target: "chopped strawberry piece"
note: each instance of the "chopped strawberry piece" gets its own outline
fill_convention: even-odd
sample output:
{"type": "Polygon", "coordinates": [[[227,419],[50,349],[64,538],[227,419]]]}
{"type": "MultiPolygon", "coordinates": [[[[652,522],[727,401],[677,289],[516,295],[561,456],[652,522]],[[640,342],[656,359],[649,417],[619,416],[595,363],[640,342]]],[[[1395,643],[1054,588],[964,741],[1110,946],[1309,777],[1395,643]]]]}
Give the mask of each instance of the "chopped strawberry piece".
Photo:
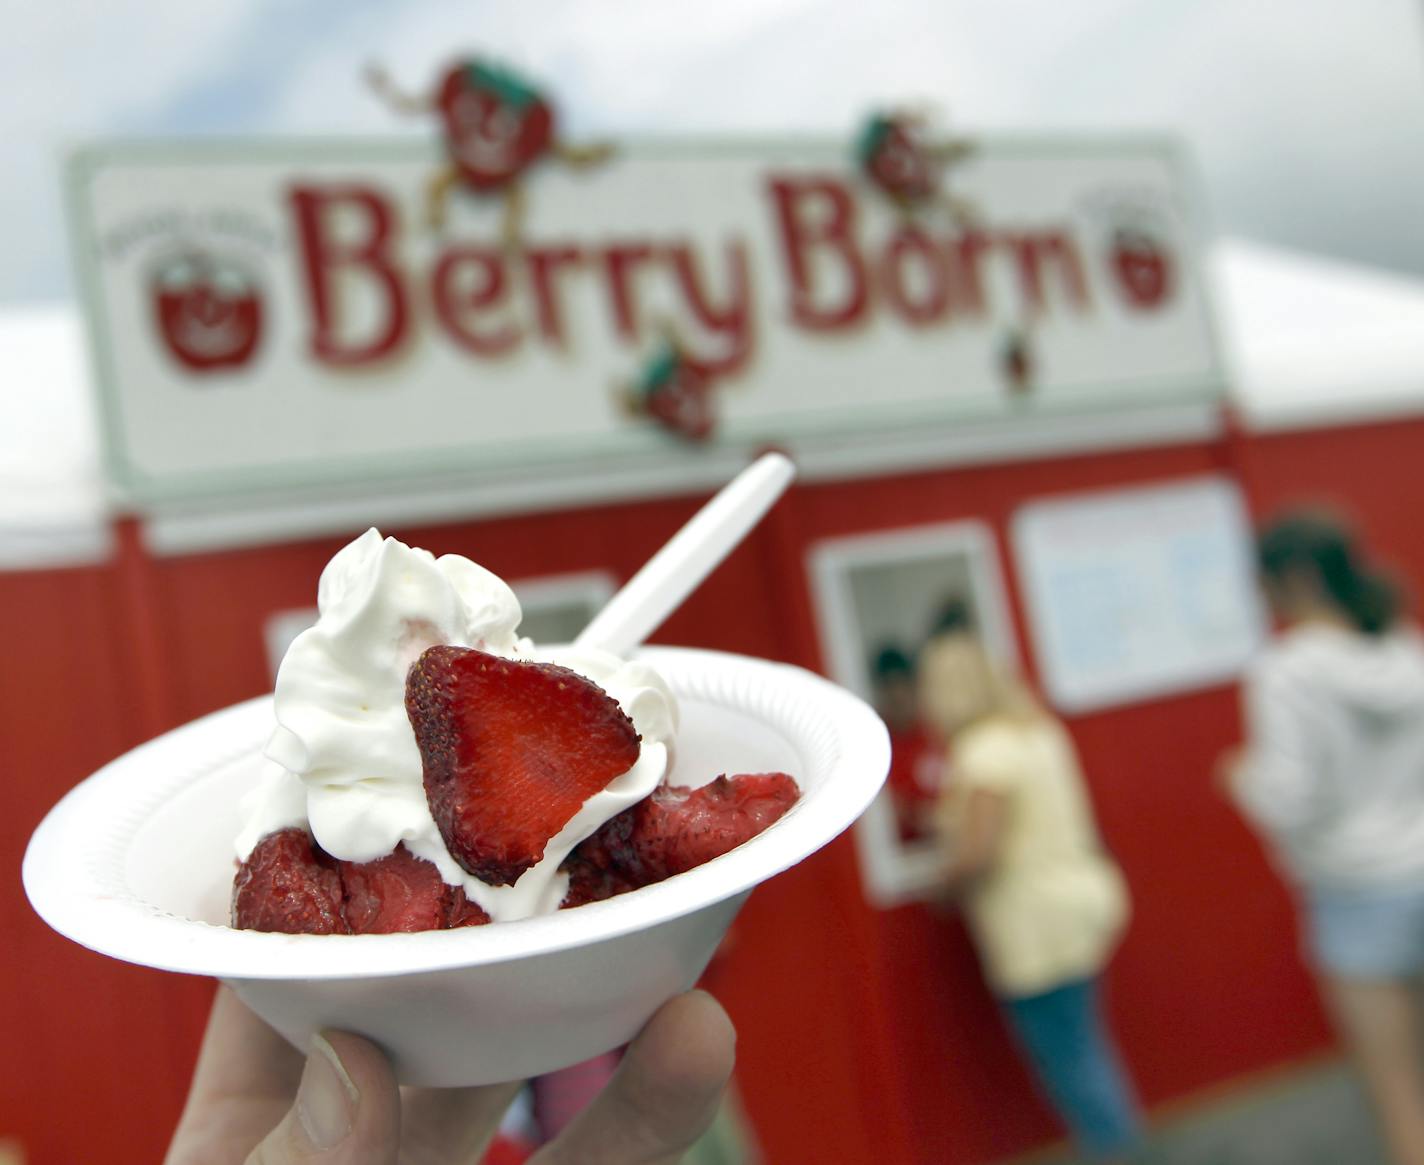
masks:
{"type": "Polygon", "coordinates": [[[341,934],[416,932],[484,924],[490,921],[488,914],[467,898],[462,887],[446,885],[435,865],[410,853],[403,845],[381,859],[363,863],[336,860],[319,847],[305,829],[289,828],[265,836],[235,877],[232,915],[234,928],[288,933],[341,934]]]}
{"type": "Polygon", "coordinates": [[[638,887],[615,870],[574,853],[565,862],[561,868],[569,874],[569,885],[559,909],[565,909],[607,899],[638,887]]]}
{"type": "Polygon", "coordinates": [[[352,934],[416,932],[443,928],[451,891],[433,864],[410,853],[402,844],[393,852],[377,860],[361,863],[342,861],[338,863],[345,895],[345,917],[352,934]]]}
{"type": "Polygon", "coordinates": [[[407,677],[406,706],[422,758],[424,784],[431,813],[452,856],[465,870],[492,885],[511,884],[542,857],[547,843],[591,796],[633,766],[639,756],[639,736],[614,699],[586,678],[557,665],[508,660],[473,649],[437,645],[424,652],[407,677]]]}
{"type": "Polygon", "coordinates": [[[234,882],[232,905],[233,925],[238,928],[273,932],[317,934],[350,933],[344,914],[342,881],[335,862],[317,847],[304,829],[288,827],[263,838],[239,869],[234,882]]]}
{"type": "Polygon", "coordinates": [[[451,929],[487,924],[492,920],[486,911],[474,901],[468,898],[462,886],[448,887],[450,893],[443,922],[444,928],[451,929]]]}
{"type": "Polygon", "coordinates": [[[741,845],[779,819],[797,800],[800,792],[793,778],[783,773],[722,775],[703,787],[661,786],[643,800],[608,821],[574,850],[568,864],[571,880],[566,906],[597,899],[597,891],[612,888],[606,896],[655,882],[696,867],[741,845]]]}

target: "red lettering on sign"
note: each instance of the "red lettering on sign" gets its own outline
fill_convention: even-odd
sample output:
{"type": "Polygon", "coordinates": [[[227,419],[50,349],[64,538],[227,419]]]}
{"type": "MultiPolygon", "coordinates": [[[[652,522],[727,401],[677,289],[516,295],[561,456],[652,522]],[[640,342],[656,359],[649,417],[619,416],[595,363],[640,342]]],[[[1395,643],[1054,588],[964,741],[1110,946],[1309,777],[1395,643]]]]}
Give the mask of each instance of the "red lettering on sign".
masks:
{"type": "Polygon", "coordinates": [[[433,301],[437,317],[458,345],[475,354],[483,356],[496,356],[506,352],[521,340],[520,331],[508,322],[489,331],[480,331],[475,326],[475,318],[502,303],[506,284],[504,255],[500,250],[471,247],[456,247],[445,252],[435,267],[431,280],[433,301]],[[472,274],[475,280],[472,285],[469,278],[472,274]]]}
{"type": "Polygon", "coordinates": [[[1070,238],[1058,229],[1036,233],[1005,233],[999,236],[999,241],[1011,251],[1017,268],[1021,298],[1025,305],[1035,310],[1043,309],[1045,299],[1044,272],[1051,268],[1059,273],[1061,285],[1074,309],[1085,310],[1089,305],[1089,296],[1086,280],[1078,253],[1070,238]]]}
{"type": "Polygon", "coordinates": [[[580,265],[584,258],[583,252],[575,245],[558,247],[526,249],[524,253],[534,297],[537,324],[541,335],[551,342],[561,345],[565,342],[562,302],[558,293],[558,275],[561,269],[580,265]]]}
{"type": "Polygon", "coordinates": [[[690,244],[676,244],[666,252],[682,299],[700,326],[724,339],[723,350],[719,355],[699,354],[698,363],[706,372],[724,374],[733,372],[744,364],[751,351],[753,323],[749,266],[744,243],[732,240],[726,245],[727,269],[726,293],[720,303],[713,302],[699,276],[695,257],[690,244]]]}
{"type": "Polygon", "coordinates": [[[620,336],[628,340],[636,340],[639,329],[633,282],[636,269],[653,258],[653,248],[646,244],[612,244],[604,250],[602,257],[614,314],[615,325],[620,336]]]}
{"type": "Polygon", "coordinates": [[[832,179],[773,179],[768,183],[775,205],[782,251],[791,290],[790,317],[795,324],[809,330],[835,330],[849,326],[861,317],[867,308],[869,289],[865,264],[857,246],[855,234],[855,202],[847,185],[832,179]],[[815,270],[829,261],[842,270],[844,287],[839,303],[827,304],[817,302],[815,270]]]}
{"type": "Polygon", "coordinates": [[[924,326],[942,318],[949,308],[951,288],[950,256],[917,227],[908,224],[896,232],[887,246],[882,259],[880,277],[886,300],[913,326],[924,326]],[[907,274],[907,268],[918,269],[919,275],[917,283],[907,274]]]}
{"type": "Polygon", "coordinates": [[[395,350],[405,334],[408,316],[405,292],[390,252],[395,220],[390,204],[373,188],[351,185],[327,187],[295,186],[290,190],[313,325],[310,346],[315,359],[336,366],[360,365],[384,358],[395,350]],[[346,337],[337,306],[343,298],[336,288],[339,274],[361,275],[376,291],[382,310],[376,311],[376,323],[358,338],[346,337]],[[334,220],[342,212],[347,219],[355,218],[362,228],[352,242],[350,227],[338,233],[334,220]]]}
{"type": "Polygon", "coordinates": [[[983,314],[986,306],[980,259],[989,244],[989,238],[981,231],[971,227],[960,235],[954,248],[955,258],[955,299],[959,312],[966,314],[983,314]]]}

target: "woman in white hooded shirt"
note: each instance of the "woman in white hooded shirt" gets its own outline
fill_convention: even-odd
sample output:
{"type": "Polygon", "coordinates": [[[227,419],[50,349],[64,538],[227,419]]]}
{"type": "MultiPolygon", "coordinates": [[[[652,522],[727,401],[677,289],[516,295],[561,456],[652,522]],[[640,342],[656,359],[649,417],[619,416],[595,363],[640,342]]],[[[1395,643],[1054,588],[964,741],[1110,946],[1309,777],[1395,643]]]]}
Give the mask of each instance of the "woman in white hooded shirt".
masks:
{"type": "Polygon", "coordinates": [[[1258,554],[1263,590],[1284,631],[1251,668],[1244,686],[1247,747],[1227,764],[1231,786],[1240,807],[1266,834],[1302,899],[1311,958],[1338,1025],[1355,1055],[1397,1165],[1424,1165],[1424,1018],[1415,988],[1424,970],[1424,648],[1416,631],[1398,625],[1394,590],[1365,569],[1345,528],[1322,515],[1295,514],[1275,522],[1259,536],[1258,554]]]}

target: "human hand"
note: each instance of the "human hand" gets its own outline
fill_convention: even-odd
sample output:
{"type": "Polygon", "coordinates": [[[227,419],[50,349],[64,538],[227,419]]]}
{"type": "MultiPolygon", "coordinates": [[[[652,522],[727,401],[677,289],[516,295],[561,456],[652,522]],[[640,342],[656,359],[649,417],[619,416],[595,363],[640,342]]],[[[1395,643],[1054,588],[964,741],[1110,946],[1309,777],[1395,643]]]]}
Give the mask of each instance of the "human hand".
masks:
{"type": "MultiPolygon", "coordinates": [[[[247,1009],[227,988],[219,988],[186,1106],[164,1165],[471,1165],[479,1160],[520,1083],[459,1089],[400,1089],[383,1054],[373,1043],[351,1034],[328,1032],[315,1038],[306,1059],[247,1009]]],[[[529,1165],[674,1165],[712,1120],[733,1065],[735,1034],[727,1015],[712,997],[696,990],[665,1003],[629,1047],[614,1078],[583,1114],[530,1159],[529,1165]]]]}

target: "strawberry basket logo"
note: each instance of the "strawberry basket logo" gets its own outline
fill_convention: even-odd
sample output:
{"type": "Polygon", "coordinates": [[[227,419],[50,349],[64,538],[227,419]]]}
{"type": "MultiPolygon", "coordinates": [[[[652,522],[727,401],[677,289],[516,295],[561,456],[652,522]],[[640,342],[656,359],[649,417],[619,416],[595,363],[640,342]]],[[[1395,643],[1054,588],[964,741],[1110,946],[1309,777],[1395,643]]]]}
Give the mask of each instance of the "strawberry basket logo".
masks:
{"type": "Polygon", "coordinates": [[[1108,281],[1120,302],[1130,313],[1151,312],[1165,307],[1174,299],[1181,276],[1178,257],[1173,243],[1181,217],[1180,208],[1158,191],[1127,185],[1100,188],[1081,200],[1079,209],[1092,232],[1108,281]]]}
{"type": "Polygon", "coordinates": [[[150,273],[149,288],[156,328],[170,355],[188,371],[202,374],[234,369],[245,365],[255,354],[262,334],[263,304],[260,287],[251,272],[237,261],[199,250],[185,250],[158,263],[150,273]]]}
{"type": "Polygon", "coordinates": [[[1159,307],[1170,295],[1173,273],[1171,256],[1166,247],[1149,228],[1138,225],[1119,226],[1113,233],[1110,252],[1110,265],[1123,300],[1132,309],[1149,309],[1159,307]]]}

